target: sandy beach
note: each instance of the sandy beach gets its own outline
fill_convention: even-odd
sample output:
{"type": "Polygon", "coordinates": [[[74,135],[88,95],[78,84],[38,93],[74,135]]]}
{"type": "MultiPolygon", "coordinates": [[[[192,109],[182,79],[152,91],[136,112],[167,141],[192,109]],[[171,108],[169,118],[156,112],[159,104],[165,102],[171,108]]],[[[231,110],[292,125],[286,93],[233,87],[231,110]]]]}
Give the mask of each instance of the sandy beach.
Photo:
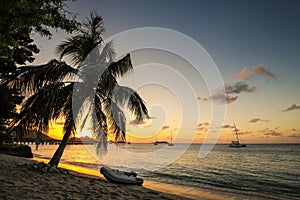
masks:
{"type": "Polygon", "coordinates": [[[188,199],[183,197],[151,190],[144,187],[138,186],[121,185],[109,183],[100,177],[96,177],[86,176],[82,174],[70,171],[70,174],[49,173],[44,173],[37,171],[32,167],[36,161],[24,158],[11,156],[0,153],[0,199],[123,199],[188,199]]]}
{"type": "Polygon", "coordinates": [[[41,159],[32,158],[32,159],[12,156],[4,154],[0,154],[0,198],[3,199],[123,199],[170,199],[174,200],[179,199],[200,199],[205,200],[232,199],[262,199],[262,198],[251,196],[218,191],[214,191],[200,188],[191,190],[190,188],[168,184],[163,184],[147,180],[145,182],[142,186],[115,184],[107,182],[101,174],[95,170],[72,166],[64,164],[60,164],[59,167],[69,170],[69,174],[54,173],[50,172],[44,173],[33,168],[41,159]]]}

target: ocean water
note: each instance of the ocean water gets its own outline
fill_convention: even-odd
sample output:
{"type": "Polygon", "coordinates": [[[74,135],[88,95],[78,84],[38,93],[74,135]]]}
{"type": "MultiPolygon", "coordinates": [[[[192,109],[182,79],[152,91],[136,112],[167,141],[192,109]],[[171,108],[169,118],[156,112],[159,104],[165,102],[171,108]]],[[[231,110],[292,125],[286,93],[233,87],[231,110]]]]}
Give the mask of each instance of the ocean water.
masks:
{"type": "MultiPolygon", "coordinates": [[[[252,194],[271,199],[300,199],[300,144],[267,144],[249,145],[245,148],[230,148],[226,145],[215,145],[211,152],[204,158],[199,158],[198,156],[201,145],[194,144],[190,146],[179,144],[172,146],[145,144],[125,144],[117,147],[113,144],[109,144],[108,155],[97,158],[91,149],[93,145],[68,145],[60,162],[92,169],[99,170],[102,164],[108,165],[113,168],[117,168],[121,170],[133,170],[137,172],[146,180],[151,180],[163,183],[168,183],[187,186],[194,188],[204,188],[217,190],[234,192],[242,194],[252,194]]],[[[49,159],[57,148],[57,145],[42,145],[37,152],[34,146],[31,146],[35,157],[40,158],[49,159]]]]}

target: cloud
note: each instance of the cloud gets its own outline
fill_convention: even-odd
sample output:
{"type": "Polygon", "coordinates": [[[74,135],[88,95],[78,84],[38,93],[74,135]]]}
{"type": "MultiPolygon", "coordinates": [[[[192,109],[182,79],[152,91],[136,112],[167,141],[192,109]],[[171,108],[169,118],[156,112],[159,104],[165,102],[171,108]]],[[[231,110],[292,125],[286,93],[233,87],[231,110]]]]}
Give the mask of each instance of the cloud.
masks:
{"type": "Polygon", "coordinates": [[[254,118],[248,121],[250,123],[265,122],[269,122],[269,120],[266,120],[258,118],[254,118]]]}
{"type": "Polygon", "coordinates": [[[229,104],[235,101],[236,99],[237,101],[238,96],[224,95],[220,94],[216,94],[212,96],[211,99],[215,104],[229,104]]]}
{"type": "Polygon", "coordinates": [[[264,135],[273,136],[280,136],[284,133],[281,132],[278,132],[274,130],[269,130],[269,132],[264,133],[264,135]]]}
{"type": "Polygon", "coordinates": [[[293,128],[292,129],[293,134],[289,135],[288,136],[288,137],[295,138],[300,138],[300,130],[293,128]]]}
{"type": "Polygon", "coordinates": [[[209,122],[202,122],[204,123],[199,123],[196,128],[198,131],[207,131],[208,130],[209,122]]]}
{"type": "Polygon", "coordinates": [[[277,79],[277,76],[273,73],[266,69],[263,64],[259,64],[252,67],[253,73],[249,72],[249,67],[245,66],[239,73],[233,76],[233,79],[247,79],[251,77],[254,77],[260,75],[271,78],[276,79],[277,79]]]}
{"type": "Polygon", "coordinates": [[[229,94],[240,94],[242,92],[253,93],[257,92],[258,88],[253,86],[251,88],[249,85],[242,81],[240,81],[235,83],[232,85],[227,84],[229,83],[225,83],[224,88],[226,93],[229,94]]]}
{"type": "Polygon", "coordinates": [[[243,92],[246,93],[256,93],[258,92],[258,88],[253,86],[252,87],[250,86],[246,83],[242,81],[238,81],[240,82],[236,82],[232,85],[225,83],[223,87],[216,90],[211,93],[213,94],[209,97],[203,97],[205,98],[198,97],[198,101],[199,100],[205,101],[212,100],[213,103],[218,104],[229,104],[237,100],[239,94],[243,92]],[[225,94],[224,92],[225,90],[225,94]]]}
{"type": "Polygon", "coordinates": [[[234,128],[234,126],[228,125],[223,125],[222,128],[234,128]]]}
{"type": "Polygon", "coordinates": [[[205,127],[197,127],[196,129],[199,131],[206,131],[208,129],[205,127]]]}
{"type": "Polygon", "coordinates": [[[146,122],[142,120],[135,119],[131,121],[130,120],[129,124],[135,126],[145,124],[146,122]]]}
{"type": "Polygon", "coordinates": [[[296,138],[300,138],[300,133],[295,133],[288,136],[289,137],[296,138]]]}
{"type": "Polygon", "coordinates": [[[238,132],[239,135],[243,135],[252,133],[252,131],[242,131],[238,132]]]}
{"type": "Polygon", "coordinates": [[[247,66],[245,66],[241,71],[241,72],[233,77],[233,78],[238,79],[245,79],[249,77],[249,70],[247,66]]]}
{"type": "Polygon", "coordinates": [[[283,110],[283,112],[292,111],[292,110],[296,110],[300,109],[300,105],[292,104],[291,106],[283,110]]]}
{"type": "Polygon", "coordinates": [[[263,66],[265,65],[259,64],[253,67],[254,75],[254,76],[258,75],[262,75],[268,77],[274,78],[275,79],[277,78],[276,75],[269,71],[263,66]]]}
{"type": "Polygon", "coordinates": [[[267,128],[264,129],[257,132],[262,132],[264,135],[269,136],[280,136],[284,133],[283,132],[279,132],[274,129],[274,130],[267,128]]]}

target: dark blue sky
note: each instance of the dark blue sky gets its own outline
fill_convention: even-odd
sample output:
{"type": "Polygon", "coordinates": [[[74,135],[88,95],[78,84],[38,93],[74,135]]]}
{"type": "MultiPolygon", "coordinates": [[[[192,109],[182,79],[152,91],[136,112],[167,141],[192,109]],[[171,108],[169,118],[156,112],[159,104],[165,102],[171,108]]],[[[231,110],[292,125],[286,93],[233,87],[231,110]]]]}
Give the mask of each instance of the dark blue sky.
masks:
{"type": "MultiPolygon", "coordinates": [[[[133,0],[92,0],[84,1],[78,0],[70,4],[70,10],[77,12],[82,16],[87,16],[90,10],[96,10],[103,16],[108,36],[130,29],[140,27],[149,26],[169,28],[183,33],[191,37],[201,44],[210,54],[220,68],[227,67],[238,69],[246,65],[251,66],[258,64],[264,64],[281,72],[280,67],[297,69],[300,62],[300,50],[299,46],[300,42],[300,1],[252,0],[247,1],[233,0],[224,1],[218,0],[203,1],[195,0],[186,1],[178,0],[149,0],[145,1],[133,0]]],[[[222,73],[226,73],[225,69],[222,73]]]]}

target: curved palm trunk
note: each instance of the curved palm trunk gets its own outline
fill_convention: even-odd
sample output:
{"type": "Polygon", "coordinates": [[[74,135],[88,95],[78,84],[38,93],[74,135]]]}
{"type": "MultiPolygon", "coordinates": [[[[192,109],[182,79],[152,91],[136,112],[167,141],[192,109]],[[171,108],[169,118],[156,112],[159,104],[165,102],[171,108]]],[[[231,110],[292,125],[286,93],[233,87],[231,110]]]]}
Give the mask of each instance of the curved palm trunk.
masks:
{"type": "Polygon", "coordinates": [[[58,165],[63,153],[66,146],[69,138],[71,134],[71,131],[67,131],[64,135],[62,140],[59,146],[54,154],[48,164],[57,166],[58,165]]]}

